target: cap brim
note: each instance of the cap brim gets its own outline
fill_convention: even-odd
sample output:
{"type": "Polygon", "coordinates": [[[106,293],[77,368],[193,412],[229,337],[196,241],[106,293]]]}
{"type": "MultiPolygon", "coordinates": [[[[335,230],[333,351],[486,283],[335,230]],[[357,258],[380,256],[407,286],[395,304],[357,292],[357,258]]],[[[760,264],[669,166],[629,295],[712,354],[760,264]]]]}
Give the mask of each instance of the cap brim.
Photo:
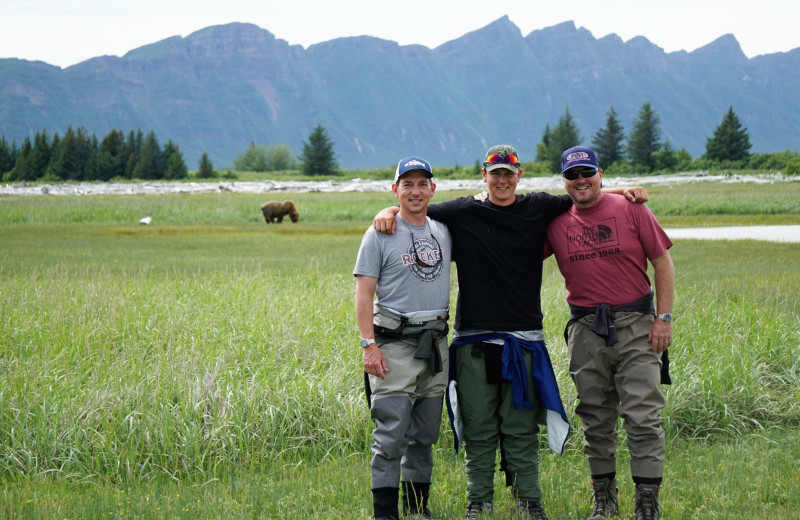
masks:
{"type": "Polygon", "coordinates": [[[424,173],[430,178],[428,179],[433,178],[433,174],[427,170],[418,168],[413,168],[415,169],[410,169],[401,173],[396,175],[394,181],[395,179],[395,182],[401,178],[404,175],[411,172],[418,171],[424,173]]]}
{"type": "Polygon", "coordinates": [[[570,164],[567,168],[563,169],[562,170],[562,174],[569,170],[577,167],[590,168],[599,168],[600,167],[590,162],[577,162],[574,164],[570,164]]]}
{"type": "Polygon", "coordinates": [[[515,173],[519,173],[519,166],[506,163],[496,163],[494,164],[490,164],[484,167],[485,171],[488,172],[501,168],[510,170],[515,173]]]}

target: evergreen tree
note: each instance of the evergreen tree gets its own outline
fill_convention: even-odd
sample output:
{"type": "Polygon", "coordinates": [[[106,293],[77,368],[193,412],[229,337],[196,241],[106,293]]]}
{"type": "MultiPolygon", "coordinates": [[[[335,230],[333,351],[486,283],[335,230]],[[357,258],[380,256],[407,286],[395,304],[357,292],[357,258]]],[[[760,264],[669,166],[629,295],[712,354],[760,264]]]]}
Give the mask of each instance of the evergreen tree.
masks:
{"type": "Polygon", "coordinates": [[[143,134],[140,128],[135,134],[133,130],[129,132],[125,147],[125,178],[133,178],[136,166],[139,160],[141,150],[143,142],[143,134]]]}
{"type": "Polygon", "coordinates": [[[317,125],[309,136],[309,143],[303,142],[303,149],[302,156],[299,158],[303,165],[303,173],[310,176],[317,175],[338,175],[338,165],[335,160],[333,149],[333,144],[327,134],[326,130],[321,125],[317,125]]]}
{"type": "Polygon", "coordinates": [[[60,135],[56,132],[53,137],[50,148],[50,156],[51,158],[44,176],[43,179],[50,181],[57,181],[61,179],[52,173],[56,162],[61,155],[63,146],[60,135]]]}
{"type": "Polygon", "coordinates": [[[86,147],[85,151],[86,157],[84,172],[84,178],[87,180],[100,180],[99,167],[99,157],[98,153],[99,149],[99,143],[96,134],[92,133],[91,138],[87,138],[84,142],[86,147]]]}
{"type": "Polygon", "coordinates": [[[125,177],[126,158],[124,154],[125,137],[122,131],[112,129],[102,140],[99,147],[97,174],[97,179],[106,181],[115,178],[121,178],[125,177]]]}
{"type": "Polygon", "coordinates": [[[713,136],[707,140],[705,157],[710,160],[715,161],[740,161],[749,158],[751,145],[747,130],[742,125],[738,117],[730,106],[721,123],[716,129],[713,136]]]}
{"type": "Polygon", "coordinates": [[[16,141],[12,141],[11,148],[11,158],[12,164],[15,164],[19,154],[19,150],[16,141]]]}
{"type": "Polygon", "coordinates": [[[12,160],[11,149],[4,135],[0,137],[0,179],[5,179],[4,175],[8,173],[13,169],[14,165],[14,161],[12,160]]]}
{"type": "Polygon", "coordinates": [[[482,162],[478,159],[476,159],[475,162],[472,167],[472,173],[470,177],[472,178],[479,177],[481,174],[482,166],[482,162]]]}
{"type": "Polygon", "coordinates": [[[537,145],[537,155],[536,160],[539,162],[549,162],[550,156],[550,152],[551,140],[552,132],[549,126],[549,123],[547,123],[541,140],[537,145]]]}
{"type": "Polygon", "coordinates": [[[216,173],[214,170],[212,162],[206,152],[204,152],[201,157],[199,163],[199,167],[197,175],[197,178],[204,178],[204,179],[216,177],[216,173]]]}
{"type": "Polygon", "coordinates": [[[70,126],[65,133],[58,151],[58,154],[53,157],[48,171],[48,177],[58,180],[76,179],[76,173],[81,169],[82,165],[79,156],[79,148],[75,131],[70,126]]]}
{"type": "Polygon", "coordinates": [[[647,171],[652,171],[656,166],[656,155],[661,146],[661,131],[659,125],[659,117],[652,109],[650,102],[645,102],[640,109],[639,113],[633,125],[633,130],[629,136],[627,150],[628,156],[631,162],[635,165],[643,168],[647,171]]]}
{"type": "Polygon", "coordinates": [[[83,180],[92,179],[96,171],[96,157],[97,151],[96,136],[90,138],[85,128],[81,127],[74,131],[70,125],[61,142],[58,155],[53,155],[48,172],[48,177],[61,180],[83,180]]]}
{"type": "Polygon", "coordinates": [[[537,146],[537,159],[547,163],[550,171],[558,174],[561,170],[561,156],[563,151],[580,143],[580,135],[575,121],[570,112],[567,106],[564,113],[560,118],[557,125],[548,133],[548,129],[546,128],[541,146],[537,146]]]}
{"type": "Polygon", "coordinates": [[[592,143],[592,148],[596,152],[600,166],[604,168],[609,167],[613,164],[624,160],[624,136],[623,127],[618,120],[616,112],[612,104],[608,113],[605,127],[597,131],[594,136],[592,143]]]}
{"type": "Polygon", "coordinates": [[[13,168],[8,178],[13,181],[27,181],[34,180],[35,178],[32,173],[30,165],[30,158],[33,147],[29,137],[25,137],[16,160],[13,168]]]}
{"type": "Polygon", "coordinates": [[[48,166],[51,159],[51,147],[46,130],[35,134],[33,147],[30,154],[28,167],[30,171],[29,173],[32,179],[38,179],[44,177],[47,171],[48,166]]]}
{"type": "Polygon", "coordinates": [[[60,142],[58,149],[54,151],[47,175],[50,179],[62,181],[68,178],[70,169],[74,167],[75,134],[71,127],[68,128],[60,142]]]}
{"type": "Polygon", "coordinates": [[[188,177],[188,170],[183,155],[178,146],[171,140],[169,140],[164,147],[164,155],[166,162],[164,174],[164,179],[183,179],[188,177]]]}
{"type": "Polygon", "coordinates": [[[164,168],[164,161],[163,154],[154,132],[150,131],[147,135],[142,145],[138,161],[133,173],[134,177],[140,179],[158,179],[163,178],[164,168]]]}

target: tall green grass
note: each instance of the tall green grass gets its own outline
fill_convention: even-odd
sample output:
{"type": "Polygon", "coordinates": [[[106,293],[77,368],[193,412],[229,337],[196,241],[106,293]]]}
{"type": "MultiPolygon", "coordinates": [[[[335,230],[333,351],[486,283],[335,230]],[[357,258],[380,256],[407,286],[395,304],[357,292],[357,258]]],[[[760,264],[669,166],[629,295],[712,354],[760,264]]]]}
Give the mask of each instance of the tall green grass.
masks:
{"type": "MultiPolygon", "coordinates": [[[[367,472],[371,425],[362,390],[362,375],[353,308],[352,268],[361,236],[377,210],[396,201],[390,194],[315,194],[291,194],[303,216],[298,224],[265,225],[257,209],[266,197],[239,194],[90,197],[24,197],[0,199],[0,474],[4,486],[0,496],[6,518],[194,517],[213,518],[350,518],[370,515],[367,472]],[[155,217],[151,227],[135,224],[145,211],[155,217]]],[[[800,243],[678,241],[672,251],[677,276],[675,343],[671,350],[674,385],[668,388],[664,424],[669,437],[668,478],[685,483],[665,500],[672,517],[736,518],[743,501],[725,485],[750,488],[772,517],[753,506],[746,518],[784,518],[797,507],[800,415],[800,276],[795,272],[800,243]],[[763,457],[751,452],[758,445],[763,457]]],[[[543,455],[543,482],[554,519],[586,516],[585,465],[580,450],[580,433],[573,434],[565,458],[543,455]]],[[[553,260],[547,261],[542,294],[547,340],[573,426],[580,431],[573,413],[576,395],[566,372],[567,356],[561,335],[567,314],[562,280],[553,260]]],[[[437,451],[438,507],[448,518],[461,516],[463,507],[463,463],[450,461],[451,434],[445,420],[437,451]]],[[[795,187],[725,187],[725,198],[748,206],[751,223],[768,217],[773,209],[761,203],[770,192],[791,214],[795,187]]],[[[689,189],[653,189],[651,206],[659,218],[681,218],[678,210],[702,191],[695,184],[689,189]]],[[[456,195],[439,191],[435,201],[456,195]]]]}

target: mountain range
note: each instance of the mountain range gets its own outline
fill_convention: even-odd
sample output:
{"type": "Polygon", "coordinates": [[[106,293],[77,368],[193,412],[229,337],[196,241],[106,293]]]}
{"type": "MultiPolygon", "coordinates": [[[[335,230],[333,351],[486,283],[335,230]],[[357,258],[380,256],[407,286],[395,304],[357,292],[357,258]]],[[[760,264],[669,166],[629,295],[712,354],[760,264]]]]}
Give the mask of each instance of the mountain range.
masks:
{"type": "Polygon", "coordinates": [[[291,45],[254,24],[236,23],[208,27],[184,37],[175,36],[132,50],[121,57],[100,56],[63,69],[40,61],[0,58],[0,134],[18,143],[44,129],[51,135],[81,126],[101,138],[112,129],[154,131],[162,146],[169,138],[179,145],[191,170],[205,151],[217,167],[226,167],[253,142],[267,145],[285,143],[298,155],[316,124],[326,128],[341,168],[388,168],[405,155],[421,155],[437,166],[472,165],[492,144],[505,143],[516,146],[523,160],[533,160],[546,125],[553,127],[568,108],[578,126],[584,144],[590,144],[594,133],[604,125],[612,104],[627,133],[643,103],[649,101],[660,120],[663,140],[668,140],[674,149],[685,148],[694,158],[704,153],[706,142],[731,105],[749,134],[753,152],[797,151],[800,132],[800,49],[747,58],[733,35],[727,34],[696,50],[667,53],[642,36],[625,41],[613,34],[597,39],[589,31],[566,22],[525,35],[505,15],[489,25],[431,49],[421,45],[405,45],[369,36],[340,38],[309,46],[291,45]]]}

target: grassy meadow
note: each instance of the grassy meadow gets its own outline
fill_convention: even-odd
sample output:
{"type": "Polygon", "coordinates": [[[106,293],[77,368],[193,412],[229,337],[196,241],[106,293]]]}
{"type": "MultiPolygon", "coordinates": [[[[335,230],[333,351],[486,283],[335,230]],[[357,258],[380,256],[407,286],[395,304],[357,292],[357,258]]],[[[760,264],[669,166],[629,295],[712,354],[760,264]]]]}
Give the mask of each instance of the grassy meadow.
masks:
{"type": "MultiPolygon", "coordinates": [[[[137,196],[33,196],[0,198],[0,518],[70,520],[104,518],[171,519],[361,519],[370,517],[369,452],[372,426],[363,393],[360,350],[353,308],[354,283],[351,273],[362,234],[378,210],[396,201],[387,193],[176,194],[137,196]],[[293,198],[302,216],[299,224],[265,225],[258,208],[265,200],[293,198]],[[152,226],[138,226],[139,217],[153,215],[152,226]]],[[[762,242],[677,240],[671,252],[676,269],[675,342],[671,349],[673,385],[665,388],[668,461],[662,498],[663,518],[798,518],[800,501],[800,245],[762,242]]],[[[758,224],[800,224],[800,182],[767,185],[702,183],[651,188],[649,206],[665,227],[758,224]]],[[[563,456],[551,454],[542,441],[541,468],[545,508],[551,519],[583,519],[589,514],[591,494],[562,333],[567,316],[563,281],[553,260],[546,261],[542,295],[548,345],[574,431],[563,456]]],[[[438,518],[461,518],[465,507],[463,452],[453,458],[451,432],[445,419],[434,468],[433,507],[438,518]]],[[[631,517],[633,491],[620,427],[620,518],[631,517]]],[[[511,498],[499,475],[496,481],[496,518],[510,518],[511,498]]],[[[465,194],[439,191],[434,202],[465,194]]],[[[452,280],[453,306],[458,287],[452,280]]]]}

